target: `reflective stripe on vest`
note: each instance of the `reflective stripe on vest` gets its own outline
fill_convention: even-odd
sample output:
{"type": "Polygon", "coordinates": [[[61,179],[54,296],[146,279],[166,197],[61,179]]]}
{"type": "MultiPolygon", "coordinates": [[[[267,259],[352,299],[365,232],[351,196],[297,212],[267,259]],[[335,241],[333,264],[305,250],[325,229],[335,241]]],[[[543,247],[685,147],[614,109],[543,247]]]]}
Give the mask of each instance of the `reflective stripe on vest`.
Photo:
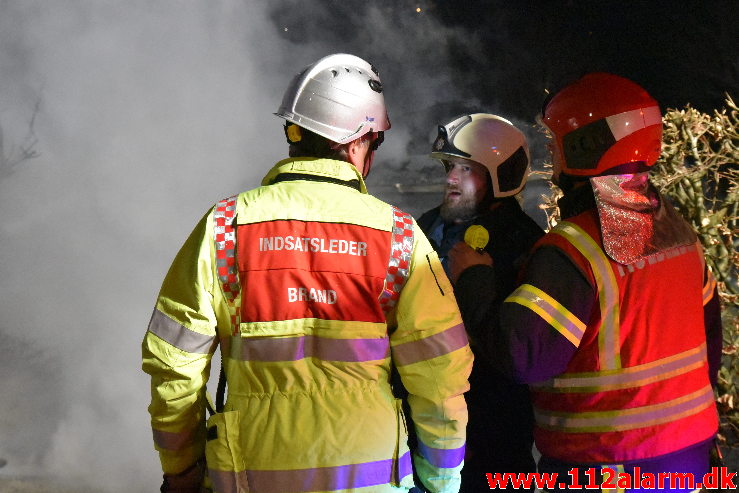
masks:
{"type": "Polygon", "coordinates": [[[700,412],[714,403],[714,394],[710,384],[699,390],[672,400],[652,405],[606,411],[580,412],[573,413],[550,411],[545,411],[538,408],[534,409],[537,425],[546,429],[571,433],[577,433],[622,431],[653,426],[674,421],[700,412]]]}
{"type": "Polygon", "coordinates": [[[717,282],[714,276],[710,270],[707,270],[707,276],[706,283],[703,288],[703,303],[704,307],[712,298],[717,284],[717,282]]]}
{"type": "Polygon", "coordinates": [[[631,388],[669,379],[675,376],[691,371],[704,365],[707,355],[706,344],[704,343],[698,347],[664,358],[644,364],[622,369],[596,372],[568,373],[541,384],[530,386],[538,391],[562,393],[590,393],[631,388]]]}
{"type": "Polygon", "coordinates": [[[219,493],[243,491],[236,486],[247,484],[250,490],[262,493],[276,493],[349,490],[387,484],[412,474],[410,453],[407,452],[399,458],[339,466],[289,470],[250,470],[237,472],[209,469],[209,475],[219,493]]]}
{"type": "Polygon", "coordinates": [[[148,330],[176,348],[189,353],[210,354],[214,353],[217,345],[217,337],[196,332],[176,322],[156,308],[153,313],[150,321],[148,330]]]}
{"type": "Polygon", "coordinates": [[[468,344],[467,334],[462,323],[440,332],[421,339],[405,342],[392,347],[393,363],[397,366],[402,366],[412,364],[442,356],[457,350],[468,344]]]}
{"type": "MultiPolygon", "coordinates": [[[[221,344],[222,351],[234,359],[245,361],[274,362],[281,361],[295,361],[312,357],[327,361],[364,362],[382,360],[390,355],[389,337],[363,339],[359,338],[344,339],[311,335],[275,338],[271,337],[251,337],[245,339],[238,335],[222,339],[221,344]]],[[[418,340],[405,342],[392,348],[393,363],[399,366],[408,365],[442,356],[468,345],[466,333],[461,323],[446,330],[418,340]]]]}
{"type": "Polygon", "coordinates": [[[573,223],[561,222],[550,232],[561,235],[575,247],[588,261],[595,277],[600,305],[601,321],[598,330],[598,341],[600,368],[604,370],[611,370],[621,368],[620,351],[620,311],[618,294],[619,290],[614,273],[609,261],[598,244],[581,228],[573,223]]]}
{"type": "Polygon", "coordinates": [[[410,215],[394,207],[392,211],[393,217],[393,227],[391,233],[391,253],[383,290],[379,297],[379,301],[383,310],[386,314],[390,312],[396,304],[403,286],[407,280],[409,271],[414,239],[413,232],[413,221],[410,215]]]}
{"type": "Polygon", "coordinates": [[[453,449],[440,449],[427,446],[424,442],[418,439],[418,448],[421,455],[433,466],[443,468],[454,468],[459,466],[464,459],[466,445],[453,449]]]}
{"type": "Polygon", "coordinates": [[[566,338],[575,346],[578,347],[586,329],[586,324],[578,318],[553,298],[540,289],[528,284],[523,284],[512,293],[505,301],[517,303],[533,311],[546,321],[566,338]]]}
{"type": "Polygon", "coordinates": [[[237,334],[239,330],[241,297],[239,277],[235,254],[235,231],[233,224],[235,219],[236,195],[218,202],[214,212],[214,239],[215,243],[217,272],[231,317],[232,333],[237,334]]]}
{"type": "Polygon", "coordinates": [[[252,337],[245,339],[238,335],[221,340],[223,352],[232,358],[244,361],[264,362],[297,361],[306,358],[317,358],[325,361],[362,362],[382,360],[390,356],[390,345],[388,337],[367,339],[354,338],[350,339],[341,339],[308,335],[303,335],[295,337],[266,337],[262,338],[252,337]]]}

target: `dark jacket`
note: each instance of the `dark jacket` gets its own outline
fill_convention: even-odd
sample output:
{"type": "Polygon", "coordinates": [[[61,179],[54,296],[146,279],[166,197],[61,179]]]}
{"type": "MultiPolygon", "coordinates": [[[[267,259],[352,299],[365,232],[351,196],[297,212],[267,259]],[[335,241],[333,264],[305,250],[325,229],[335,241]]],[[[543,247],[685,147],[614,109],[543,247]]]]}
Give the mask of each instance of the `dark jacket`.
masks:
{"type": "MultiPolygon", "coordinates": [[[[467,451],[462,477],[462,492],[490,491],[485,473],[532,472],[536,470],[532,454],[533,434],[533,417],[527,386],[518,384],[494,370],[487,358],[471,339],[475,360],[470,378],[471,390],[466,393],[469,415],[467,451]]],[[[493,258],[493,269],[480,269],[478,273],[465,271],[467,291],[455,293],[466,326],[479,326],[486,322],[487,303],[474,303],[475,300],[488,300],[499,304],[516,286],[517,273],[534,243],[544,234],[541,228],[523,211],[514,197],[500,200],[494,209],[465,224],[445,226],[440,218],[438,207],[427,212],[418,219],[418,223],[439,255],[446,270],[448,252],[455,243],[463,240],[465,230],[472,224],[479,224],[487,229],[490,239],[485,249],[493,258]]]]}

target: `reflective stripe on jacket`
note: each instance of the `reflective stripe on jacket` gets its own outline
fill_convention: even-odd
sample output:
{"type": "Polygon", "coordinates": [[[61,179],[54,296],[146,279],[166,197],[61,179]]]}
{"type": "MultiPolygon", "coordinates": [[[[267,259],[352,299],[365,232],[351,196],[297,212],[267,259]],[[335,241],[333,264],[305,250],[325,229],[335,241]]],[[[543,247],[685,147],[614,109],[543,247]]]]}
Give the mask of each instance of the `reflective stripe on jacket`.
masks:
{"type": "Polygon", "coordinates": [[[597,303],[589,320],[580,320],[549,294],[530,284],[521,285],[505,302],[522,305],[534,312],[578,348],[564,373],[549,381],[531,385],[536,421],[535,440],[542,454],[562,461],[580,463],[614,463],[654,457],[676,451],[705,440],[717,432],[717,417],[713,393],[708,376],[703,309],[704,293],[702,251],[698,243],[659,253],[632,265],[619,265],[603,253],[595,212],[588,212],[560,223],[537,244],[557,247],[577,266],[597,291],[597,303]]]}
{"type": "Polygon", "coordinates": [[[234,238],[224,238],[223,250],[213,244],[220,229],[213,210],[203,218],[177,256],[163,284],[150,327],[143,344],[144,370],[152,376],[152,425],[164,472],[178,472],[203,455],[206,433],[204,427],[205,389],[211,356],[220,341],[228,384],[228,398],[218,432],[228,427],[237,438],[239,460],[221,474],[209,464],[214,482],[236,491],[245,483],[251,492],[312,491],[348,491],[367,486],[373,491],[394,491],[412,484],[404,416],[389,387],[390,365],[395,364],[407,389],[420,443],[413,457],[419,476],[431,491],[457,491],[464,450],[467,413],[464,399],[472,358],[452,289],[430,245],[410,217],[367,194],[362,179],[350,164],[333,160],[300,158],[281,161],[270,171],[259,188],[241,194],[234,200],[234,238]],[[231,293],[220,285],[219,274],[235,271],[241,292],[231,293]],[[399,253],[409,231],[414,231],[406,259],[399,253]],[[392,284],[408,274],[401,291],[392,284]],[[238,311],[229,310],[229,300],[237,300],[238,311]]]}

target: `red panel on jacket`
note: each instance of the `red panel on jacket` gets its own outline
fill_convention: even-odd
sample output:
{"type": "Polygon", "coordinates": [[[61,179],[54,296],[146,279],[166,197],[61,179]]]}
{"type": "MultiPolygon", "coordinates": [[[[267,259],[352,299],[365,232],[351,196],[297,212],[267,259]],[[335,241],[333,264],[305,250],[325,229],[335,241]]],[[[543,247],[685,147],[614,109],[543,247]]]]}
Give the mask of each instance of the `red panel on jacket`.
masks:
{"type": "Polygon", "coordinates": [[[237,226],[238,268],[243,288],[241,322],[284,320],[307,318],[377,322],[385,322],[385,317],[377,300],[382,291],[390,253],[390,232],[350,224],[279,220],[237,226]]]}

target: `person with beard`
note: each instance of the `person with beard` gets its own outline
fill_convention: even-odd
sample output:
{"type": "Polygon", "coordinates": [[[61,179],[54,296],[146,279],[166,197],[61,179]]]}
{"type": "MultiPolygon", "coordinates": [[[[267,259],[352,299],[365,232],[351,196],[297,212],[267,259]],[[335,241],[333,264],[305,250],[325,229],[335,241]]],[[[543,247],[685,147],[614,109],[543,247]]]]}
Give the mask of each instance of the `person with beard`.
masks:
{"type": "Polygon", "coordinates": [[[475,309],[486,314],[484,323],[465,325],[485,359],[518,382],[530,384],[535,417],[535,443],[542,456],[538,465],[539,473],[558,473],[558,487],[548,491],[569,491],[575,484],[632,491],[690,491],[695,487],[684,481],[659,484],[660,473],[701,481],[709,469],[709,458],[719,424],[713,392],[721,359],[722,331],[716,281],[704,259],[702,247],[691,227],[649,182],[648,173],[661,154],[662,116],[657,102],[641,86],[621,76],[592,72],[565,87],[544,104],[541,119],[552,135],[553,180],[565,193],[558,203],[562,220],[537,243],[522,273],[522,282],[501,305],[494,296],[469,298],[481,287],[467,282],[467,271],[487,270],[492,279],[495,273],[472,248],[457,244],[448,255],[453,271],[462,273],[454,286],[460,300],[478,304],[475,309]]]}
{"type": "MultiPolygon", "coordinates": [[[[476,245],[480,252],[475,254],[492,261],[494,275],[483,269],[469,269],[464,280],[475,287],[473,296],[487,297],[493,293],[489,281],[495,278],[495,290],[500,301],[515,288],[516,274],[528,251],[543,234],[542,230],[521,208],[515,195],[524,188],[529,170],[529,155],[525,135],[507,120],[492,114],[477,113],[462,116],[439,128],[431,156],[441,161],[447,172],[443,203],[419,217],[418,223],[436,250],[447,273],[451,275],[447,255],[454,245],[473,235],[482,236],[483,242],[476,245]]],[[[532,433],[533,419],[527,387],[513,382],[495,371],[484,357],[476,358],[470,379],[470,390],[466,395],[469,414],[468,437],[461,491],[468,492],[489,491],[486,473],[535,472],[535,462],[532,456],[532,433]]],[[[485,313],[458,296],[458,301],[465,325],[479,325],[485,313]]],[[[475,341],[471,338],[471,347],[476,355],[475,341]]]]}

